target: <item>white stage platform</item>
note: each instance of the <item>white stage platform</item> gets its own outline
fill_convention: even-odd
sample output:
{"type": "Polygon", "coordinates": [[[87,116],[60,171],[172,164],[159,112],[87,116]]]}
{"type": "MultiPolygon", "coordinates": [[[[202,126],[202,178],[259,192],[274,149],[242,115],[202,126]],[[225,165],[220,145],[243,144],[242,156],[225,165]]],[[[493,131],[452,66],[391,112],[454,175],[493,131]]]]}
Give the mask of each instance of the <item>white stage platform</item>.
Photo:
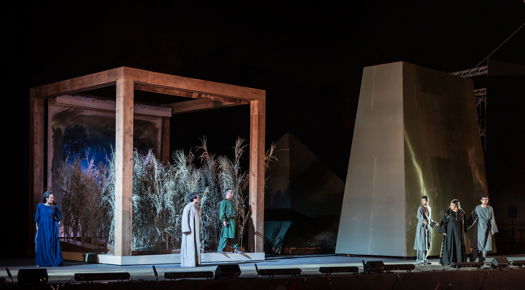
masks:
{"type": "MultiPolygon", "coordinates": [[[[164,264],[175,264],[180,263],[180,254],[168,254],[148,255],[126,256],[117,256],[109,254],[98,254],[98,261],[100,264],[121,265],[141,265],[164,264]]],[[[201,263],[231,263],[265,261],[265,252],[258,252],[256,253],[202,253],[201,258],[201,263]]]]}

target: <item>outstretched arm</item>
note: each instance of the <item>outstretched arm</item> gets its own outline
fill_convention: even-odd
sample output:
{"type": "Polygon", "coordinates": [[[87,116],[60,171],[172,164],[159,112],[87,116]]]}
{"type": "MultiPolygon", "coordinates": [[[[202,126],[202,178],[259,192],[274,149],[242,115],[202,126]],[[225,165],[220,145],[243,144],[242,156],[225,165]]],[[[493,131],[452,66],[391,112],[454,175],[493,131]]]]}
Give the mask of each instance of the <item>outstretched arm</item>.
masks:
{"type": "Polygon", "coordinates": [[[467,219],[466,212],[462,210],[461,216],[462,214],[461,220],[462,218],[463,231],[466,233],[470,227],[468,227],[468,223],[467,219]]]}
{"type": "Polygon", "coordinates": [[[439,223],[435,221],[431,218],[431,209],[429,206],[428,219],[429,224],[432,228],[436,228],[434,227],[439,226],[439,223]]]}
{"type": "Polygon", "coordinates": [[[447,228],[446,221],[445,213],[443,213],[440,224],[439,231],[441,233],[445,235],[446,235],[447,228]]]}
{"type": "Polygon", "coordinates": [[[494,212],[492,206],[491,209],[491,217],[492,215],[491,222],[491,233],[492,235],[498,232],[497,224],[496,224],[494,212]]]}
{"type": "Polygon", "coordinates": [[[477,225],[478,219],[477,215],[475,211],[476,210],[473,210],[470,215],[466,220],[465,222],[468,230],[472,228],[476,225],[477,225]]]}

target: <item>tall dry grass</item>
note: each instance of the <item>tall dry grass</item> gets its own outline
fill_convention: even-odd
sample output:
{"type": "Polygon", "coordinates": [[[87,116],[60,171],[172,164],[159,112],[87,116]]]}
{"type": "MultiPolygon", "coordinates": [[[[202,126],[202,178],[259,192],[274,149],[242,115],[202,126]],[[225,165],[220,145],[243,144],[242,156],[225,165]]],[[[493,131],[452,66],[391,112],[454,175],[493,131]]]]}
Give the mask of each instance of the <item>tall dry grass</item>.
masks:
{"type": "Polygon", "coordinates": [[[68,163],[64,162],[59,167],[54,170],[53,182],[53,186],[52,190],[59,201],[62,211],[63,218],[62,222],[63,226],[63,230],[66,240],[72,240],[79,241],[82,246],[93,246],[97,247],[107,240],[110,230],[109,219],[105,213],[108,209],[103,200],[104,196],[105,167],[104,164],[95,165],[93,160],[87,156],[83,158],[77,158],[68,163]]]}
{"type": "MultiPolygon", "coordinates": [[[[243,245],[243,237],[250,214],[247,189],[247,174],[242,165],[246,145],[242,139],[237,139],[233,148],[233,157],[217,156],[209,152],[207,140],[203,138],[200,146],[188,152],[180,150],[173,153],[170,163],[164,163],[157,159],[151,151],[146,154],[134,152],[133,167],[133,184],[132,203],[133,209],[132,250],[139,251],[169,250],[180,247],[181,231],[181,215],[189,194],[195,192],[201,195],[201,240],[204,250],[215,250],[218,242],[221,225],[218,215],[218,204],[223,198],[224,191],[229,187],[234,193],[234,203],[237,210],[236,220],[239,245],[243,245]]],[[[54,171],[55,191],[63,209],[65,232],[87,244],[99,244],[105,242],[112,245],[114,241],[114,200],[115,178],[114,155],[110,154],[106,163],[95,166],[92,160],[76,160],[72,162],[65,162],[54,171]],[[82,162],[89,164],[85,169],[81,167],[82,162]]],[[[273,161],[273,144],[266,156],[268,162],[273,161]]]]}

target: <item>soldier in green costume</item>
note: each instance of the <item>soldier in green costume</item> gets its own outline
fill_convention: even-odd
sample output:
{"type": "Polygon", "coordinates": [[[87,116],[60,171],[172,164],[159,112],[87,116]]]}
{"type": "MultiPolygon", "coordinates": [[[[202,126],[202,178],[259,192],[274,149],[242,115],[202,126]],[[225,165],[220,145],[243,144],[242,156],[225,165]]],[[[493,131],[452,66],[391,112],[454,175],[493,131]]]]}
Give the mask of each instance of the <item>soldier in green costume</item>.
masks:
{"type": "Polygon", "coordinates": [[[222,252],[227,244],[228,240],[233,240],[233,248],[234,252],[239,252],[237,249],[237,243],[235,240],[236,226],[235,222],[236,214],[236,209],[234,204],[232,200],[233,196],[233,193],[231,189],[225,189],[224,199],[219,204],[219,218],[222,224],[222,230],[221,228],[220,238],[217,251],[222,252]]]}

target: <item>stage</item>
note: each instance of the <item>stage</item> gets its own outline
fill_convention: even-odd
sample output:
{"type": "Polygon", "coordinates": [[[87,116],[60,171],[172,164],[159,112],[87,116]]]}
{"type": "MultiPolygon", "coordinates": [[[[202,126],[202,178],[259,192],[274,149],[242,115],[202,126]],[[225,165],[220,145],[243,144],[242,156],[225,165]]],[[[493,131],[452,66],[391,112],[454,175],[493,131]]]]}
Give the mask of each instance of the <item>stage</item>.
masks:
{"type": "MultiPolygon", "coordinates": [[[[147,255],[125,256],[119,256],[107,254],[100,254],[97,261],[101,264],[106,264],[123,266],[126,265],[146,265],[169,264],[180,264],[180,254],[167,254],[147,255]]],[[[209,253],[202,253],[201,258],[201,262],[205,264],[228,263],[234,263],[257,262],[265,260],[265,252],[253,253],[221,253],[211,252],[209,253]]]]}
{"type": "MultiPolygon", "coordinates": [[[[380,257],[364,257],[340,255],[309,255],[307,256],[289,256],[267,257],[265,261],[239,263],[241,274],[238,279],[226,280],[186,279],[174,281],[164,279],[164,272],[176,272],[215,271],[219,263],[205,263],[201,266],[194,268],[181,268],[179,264],[163,264],[155,265],[158,276],[158,281],[154,274],[152,265],[142,265],[124,266],[101,264],[91,264],[66,261],[63,267],[47,268],[50,284],[66,285],[70,287],[90,287],[84,282],[76,282],[73,278],[75,273],[94,273],[127,272],[131,275],[131,281],[102,283],[93,282],[93,286],[101,285],[121,286],[127,289],[135,287],[146,287],[151,288],[175,285],[182,288],[191,287],[197,289],[211,287],[219,282],[222,288],[217,289],[234,289],[238,287],[273,289],[271,285],[288,285],[292,283],[299,289],[339,289],[348,288],[348,282],[358,288],[365,289],[369,287],[379,288],[418,289],[440,289],[444,288],[459,289],[493,289],[497,288],[516,289],[525,284],[525,268],[511,267],[506,270],[498,270],[490,269],[490,264],[493,258],[489,256],[483,269],[469,268],[457,269],[440,266],[437,259],[430,259],[432,265],[416,265],[412,272],[402,271],[392,271],[392,273],[364,274],[362,261],[383,261],[385,265],[398,264],[415,264],[413,259],[407,259],[380,257]],[[272,278],[267,276],[259,276],[256,269],[256,264],[258,269],[278,269],[297,268],[301,270],[301,274],[294,276],[276,276],[272,278]],[[327,275],[319,272],[319,267],[342,267],[345,266],[356,266],[360,269],[358,274],[337,274],[327,275]]],[[[31,259],[0,260],[1,268],[9,268],[15,283],[19,269],[30,269],[35,267],[31,259]]],[[[7,286],[11,285],[11,280],[6,271],[0,271],[0,277],[6,279],[7,286]]],[[[525,255],[519,256],[507,256],[509,261],[520,260],[525,260],[525,255]]]]}

